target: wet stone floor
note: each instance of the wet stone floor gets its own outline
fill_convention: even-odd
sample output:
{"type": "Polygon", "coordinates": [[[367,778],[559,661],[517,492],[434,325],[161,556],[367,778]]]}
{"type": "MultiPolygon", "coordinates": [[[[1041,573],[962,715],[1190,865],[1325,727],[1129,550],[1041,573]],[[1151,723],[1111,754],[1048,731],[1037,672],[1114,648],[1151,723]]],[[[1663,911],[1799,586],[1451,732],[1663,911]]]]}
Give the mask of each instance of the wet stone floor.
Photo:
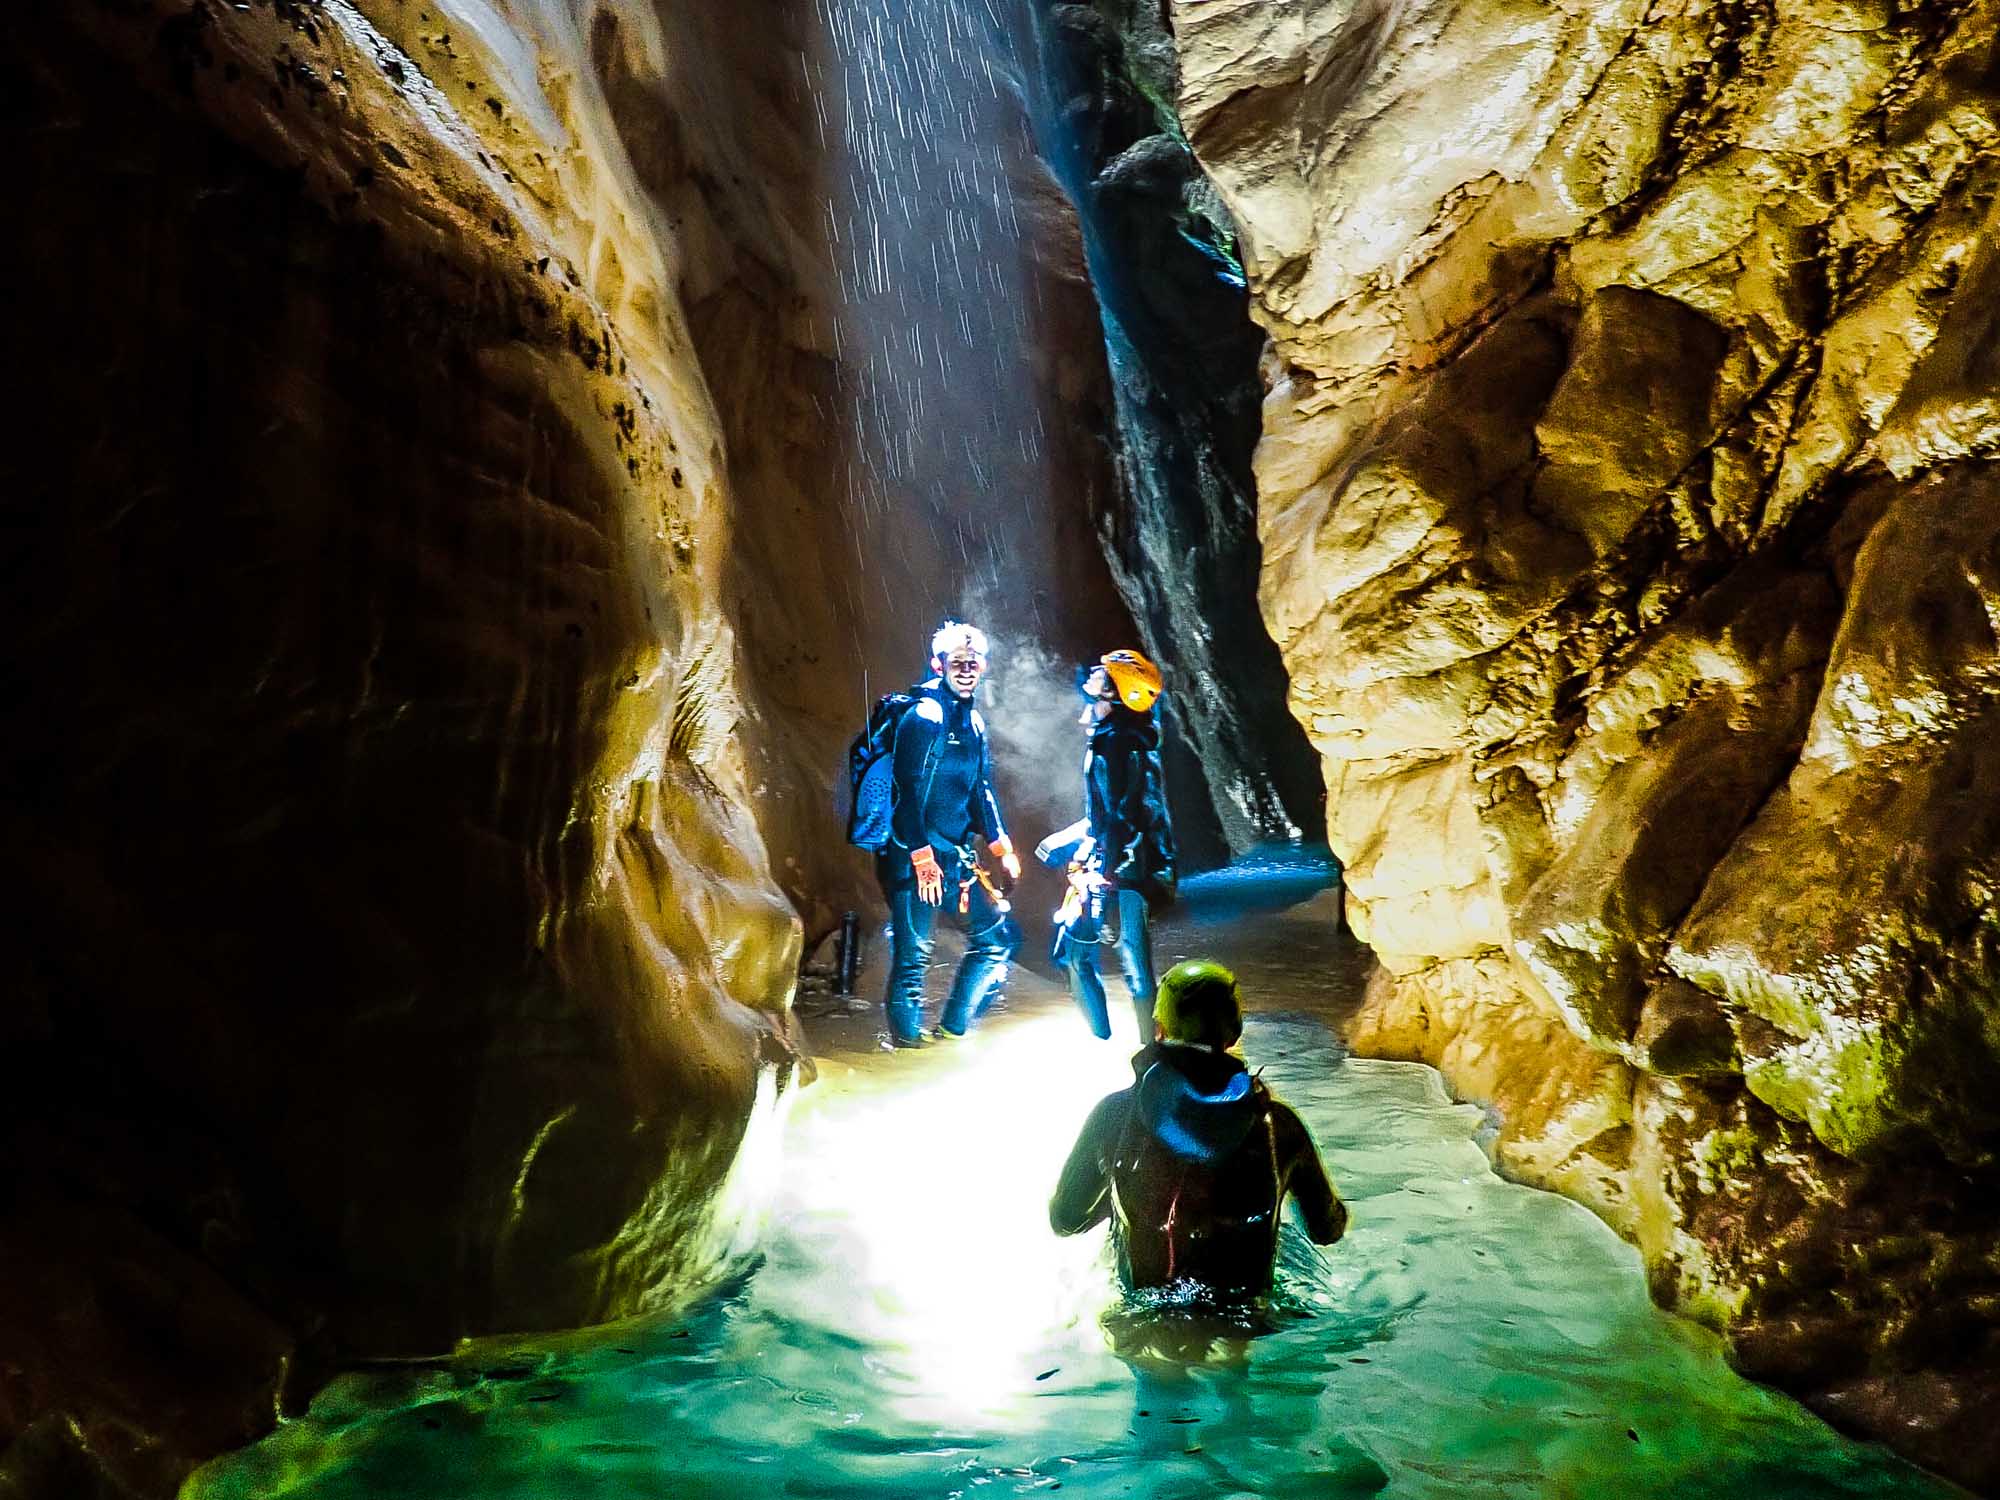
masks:
{"type": "Polygon", "coordinates": [[[1043,1206],[1076,1128],[1096,1098],[1127,1081],[1130,1034],[1097,1044],[1047,979],[1022,975],[1007,1007],[962,1042],[893,1054],[874,1049],[871,1017],[817,1025],[821,1079],[797,1095],[761,1164],[769,1207],[757,1257],[727,1284],[676,1313],[564,1338],[486,1344],[444,1364],[345,1375],[268,1440],[200,1470],[183,1500],[611,1500],[615,1497],[996,1497],[1058,1490],[1085,1497],[1727,1497],[1946,1496],[1955,1492],[1730,1373],[1713,1337],[1650,1306],[1637,1256],[1580,1206],[1498,1180],[1480,1148],[1481,1112],[1450,1100],[1431,1069],[1344,1058],[1331,1027],[1358,996],[1366,958],[1335,929],[1335,896],[1283,870],[1215,876],[1159,932],[1160,962],[1198,953],[1235,964],[1255,1005],[1244,1052],[1311,1125],[1354,1218],[1346,1240],[1322,1252],[1288,1224],[1269,1327],[1256,1337],[1173,1308],[1131,1307],[1117,1296],[1103,1233],[1060,1241],[1047,1233],[1043,1206]]]}

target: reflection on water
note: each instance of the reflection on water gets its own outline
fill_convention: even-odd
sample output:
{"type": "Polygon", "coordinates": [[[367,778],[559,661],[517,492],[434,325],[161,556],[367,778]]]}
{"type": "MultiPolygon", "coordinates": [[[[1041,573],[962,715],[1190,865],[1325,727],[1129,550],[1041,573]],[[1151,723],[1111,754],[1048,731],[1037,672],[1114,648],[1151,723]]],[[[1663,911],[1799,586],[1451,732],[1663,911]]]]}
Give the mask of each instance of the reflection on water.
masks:
{"type": "Polygon", "coordinates": [[[1802,1497],[1951,1494],[1878,1450],[1846,1442],[1791,1403],[1731,1375],[1713,1338],[1650,1307],[1635,1254],[1575,1204],[1498,1181],[1474,1141],[1479,1111],[1447,1100],[1435,1072],[1411,1065],[1346,1060],[1319,1021],[1284,1013],[1253,1018],[1246,1051],[1315,1129],[1354,1218],[1348,1239],[1323,1253],[1288,1226],[1271,1330],[1257,1337],[1188,1309],[1130,1309],[1114,1298],[1102,1234],[1060,1241],[1045,1231],[1044,1201],[1075,1129],[1098,1094],[1124,1082],[1123,1047],[1095,1045],[1067,1010],[1019,1002],[1016,1015],[958,1045],[832,1064],[792,1118],[761,1262],[681,1317],[480,1351],[447,1366],[346,1376],[274,1436],[197,1474],[188,1500],[283,1496],[509,1500],[513,1497],[994,1496],[1054,1490],[1105,1496],[1802,1497]]]}

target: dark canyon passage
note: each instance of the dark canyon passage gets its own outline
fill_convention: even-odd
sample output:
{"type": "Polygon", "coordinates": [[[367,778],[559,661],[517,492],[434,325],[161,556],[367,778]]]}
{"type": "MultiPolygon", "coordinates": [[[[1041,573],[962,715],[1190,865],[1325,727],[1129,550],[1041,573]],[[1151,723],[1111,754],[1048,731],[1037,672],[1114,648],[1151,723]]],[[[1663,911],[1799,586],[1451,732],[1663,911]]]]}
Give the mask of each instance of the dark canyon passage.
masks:
{"type": "Polygon", "coordinates": [[[719,1191],[743,1142],[807,1073],[791,999],[802,940],[875,899],[865,859],[838,841],[831,780],[868,695],[907,682],[940,613],[973,610],[994,630],[1003,789],[1026,831],[1073,814],[1067,662],[1136,639],[1174,674],[1176,813],[1210,861],[1320,823],[1347,871],[1347,914],[1381,963],[1348,1030],[1357,1051],[1428,1062],[1495,1115],[1501,1169],[1580,1199],[1640,1248],[1656,1298],[1722,1330],[1737,1366],[1939,1471],[1985,1486],[2000,1477],[2000,1268],[1994,576],[1996,11],[1983,3],[1613,6],[1280,0],[1063,3],[601,0],[77,0],[0,19],[5,124],[23,188],[6,250],[15,377],[4,469],[6,998],[0,1017],[0,1482],[31,1493],[169,1494],[193,1462],[256,1437],[355,1359],[436,1355],[464,1335],[577,1327],[664,1306],[717,1272],[733,1225],[719,1191]]]}

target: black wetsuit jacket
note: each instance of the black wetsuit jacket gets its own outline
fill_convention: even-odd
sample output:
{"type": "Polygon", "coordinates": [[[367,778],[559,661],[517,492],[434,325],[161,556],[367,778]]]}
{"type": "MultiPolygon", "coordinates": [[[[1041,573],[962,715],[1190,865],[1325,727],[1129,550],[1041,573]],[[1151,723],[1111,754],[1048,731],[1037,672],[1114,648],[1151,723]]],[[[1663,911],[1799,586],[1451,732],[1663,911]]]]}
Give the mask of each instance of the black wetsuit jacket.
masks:
{"type": "Polygon", "coordinates": [[[1068,1159],[1050,1206],[1050,1224],[1057,1234],[1075,1234],[1111,1217],[1121,1276],[1130,1288],[1193,1281],[1220,1292],[1254,1294],[1270,1289],[1281,1207],[1287,1192],[1297,1201],[1310,1239],[1328,1245],[1341,1237],[1348,1220],[1303,1123],[1227,1052],[1162,1041],[1134,1056],[1135,1085],[1105,1098],[1093,1109],[1068,1159]]]}
{"type": "Polygon", "coordinates": [[[918,702],[904,714],[897,728],[894,750],[895,803],[891,823],[891,838],[877,864],[885,888],[894,889],[913,883],[909,851],[928,844],[948,878],[957,878],[957,851],[975,842],[992,843],[1006,833],[991,783],[991,757],[982,714],[934,678],[914,690],[918,702]]]}
{"type": "Polygon", "coordinates": [[[1086,814],[1102,860],[1102,871],[1122,887],[1143,892],[1150,906],[1158,907],[1172,901],[1176,880],[1176,850],[1166,798],[1157,712],[1136,713],[1120,704],[1092,731],[1085,763],[1086,814]]]}

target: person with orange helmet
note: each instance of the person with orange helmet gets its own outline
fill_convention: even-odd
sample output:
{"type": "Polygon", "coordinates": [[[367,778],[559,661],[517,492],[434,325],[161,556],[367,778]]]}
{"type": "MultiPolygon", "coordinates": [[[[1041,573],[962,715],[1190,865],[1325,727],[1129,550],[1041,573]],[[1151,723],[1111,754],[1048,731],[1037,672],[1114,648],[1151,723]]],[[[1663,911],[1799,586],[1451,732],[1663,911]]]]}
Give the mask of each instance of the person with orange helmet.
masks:
{"type": "Polygon", "coordinates": [[[1067,864],[1071,891],[1058,915],[1054,959],[1066,968],[1072,995],[1095,1036],[1107,1040],[1112,1033],[1098,950],[1105,942],[1101,918],[1107,906],[1116,907],[1118,955],[1143,1042],[1151,1038],[1154,981],[1149,914],[1174,899],[1176,851],[1161,765],[1158,703],[1164,684],[1159,668],[1137,650],[1121,649],[1106,653],[1096,664],[1080,668],[1078,688],[1086,703],[1078,722],[1086,731],[1084,820],[1049,837],[1036,851],[1046,864],[1067,864]]]}

